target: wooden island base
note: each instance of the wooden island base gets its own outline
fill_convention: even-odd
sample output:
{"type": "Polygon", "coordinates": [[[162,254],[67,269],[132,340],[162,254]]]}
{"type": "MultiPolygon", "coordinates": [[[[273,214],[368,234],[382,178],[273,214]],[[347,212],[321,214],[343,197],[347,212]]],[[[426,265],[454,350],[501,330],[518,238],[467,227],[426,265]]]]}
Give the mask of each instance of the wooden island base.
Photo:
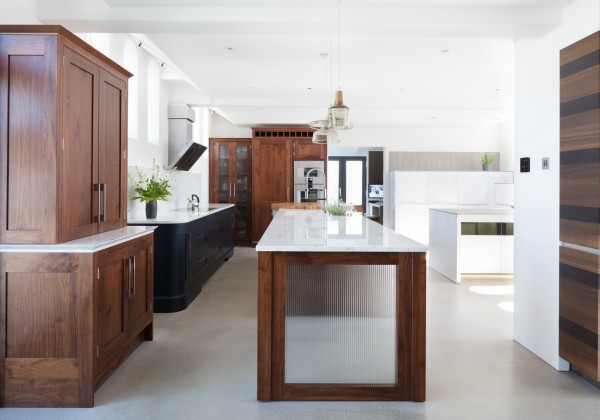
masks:
{"type": "MultiPolygon", "coordinates": [[[[257,399],[263,401],[288,400],[378,400],[425,401],[425,281],[426,277],[425,252],[261,252],[259,245],[258,290],[258,370],[257,399]],[[346,344],[336,342],[337,333],[348,328],[351,323],[376,326],[383,321],[392,326],[388,348],[379,348],[373,341],[378,342],[379,337],[373,328],[356,327],[365,334],[354,335],[347,347],[372,348],[373,354],[387,354],[392,369],[382,368],[383,376],[392,379],[382,384],[377,380],[366,383],[336,382],[334,373],[331,380],[310,383],[310,377],[299,384],[286,380],[287,375],[299,377],[321,362],[321,351],[318,346],[335,347],[332,358],[335,365],[338,350],[341,358],[345,357],[346,344]],[[293,341],[302,347],[301,355],[286,346],[286,319],[289,323],[307,322],[308,327],[300,326],[301,340],[293,341]],[[315,349],[315,358],[303,360],[307,368],[294,369],[300,374],[286,372],[286,366],[288,354],[294,354],[296,360],[315,349]],[[303,334],[310,335],[311,325],[320,325],[324,322],[336,322],[343,327],[324,327],[328,332],[320,343],[312,337],[305,338],[303,334]],[[384,267],[392,277],[386,281],[396,291],[393,297],[382,290],[379,267],[384,267]],[[388,301],[392,319],[385,321],[379,311],[381,298],[388,301]],[[301,274],[293,281],[294,269],[301,274]],[[305,302],[296,310],[298,299],[305,302]],[[371,304],[374,309],[362,310],[371,304]],[[345,300],[353,302],[348,304],[339,302],[345,300]]],[[[367,366],[378,363],[368,352],[366,356],[350,356],[354,361],[348,364],[346,370],[351,371],[363,363],[367,366]]],[[[325,363],[325,369],[315,367],[315,378],[328,377],[319,373],[331,366],[325,363]]],[[[365,369],[367,377],[375,369],[365,369]]]]}

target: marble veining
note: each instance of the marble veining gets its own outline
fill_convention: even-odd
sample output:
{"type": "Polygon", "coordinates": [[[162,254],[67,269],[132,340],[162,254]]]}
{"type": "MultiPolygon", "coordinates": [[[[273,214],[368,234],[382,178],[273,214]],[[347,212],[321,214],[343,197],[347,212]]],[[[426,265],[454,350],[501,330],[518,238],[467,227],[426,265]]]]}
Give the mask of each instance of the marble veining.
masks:
{"type": "Polygon", "coordinates": [[[127,223],[130,225],[166,224],[174,224],[187,223],[207,216],[234,206],[231,204],[209,203],[208,205],[202,205],[196,210],[189,210],[185,208],[176,209],[163,211],[159,210],[157,218],[153,219],[148,219],[145,217],[129,217],[127,223]]]}
{"type": "Polygon", "coordinates": [[[358,214],[354,214],[350,216],[330,216],[322,211],[304,210],[279,210],[256,247],[256,251],[337,252],[427,252],[426,246],[411,239],[358,214]]]}
{"type": "Polygon", "coordinates": [[[58,244],[4,244],[0,245],[0,252],[64,252],[93,253],[128,241],[152,233],[156,228],[156,226],[129,226],[86,237],[58,244]]]}

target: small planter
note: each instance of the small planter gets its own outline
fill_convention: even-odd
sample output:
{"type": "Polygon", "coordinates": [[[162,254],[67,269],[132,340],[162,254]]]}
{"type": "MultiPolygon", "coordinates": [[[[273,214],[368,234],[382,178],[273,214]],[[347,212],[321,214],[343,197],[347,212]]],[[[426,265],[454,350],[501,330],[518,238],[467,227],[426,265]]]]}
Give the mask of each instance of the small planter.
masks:
{"type": "Polygon", "coordinates": [[[149,219],[155,219],[157,216],[157,202],[156,200],[153,200],[146,202],[146,217],[149,219]]]}
{"type": "Polygon", "coordinates": [[[483,171],[492,171],[492,168],[493,164],[482,164],[482,167],[483,171]]]}

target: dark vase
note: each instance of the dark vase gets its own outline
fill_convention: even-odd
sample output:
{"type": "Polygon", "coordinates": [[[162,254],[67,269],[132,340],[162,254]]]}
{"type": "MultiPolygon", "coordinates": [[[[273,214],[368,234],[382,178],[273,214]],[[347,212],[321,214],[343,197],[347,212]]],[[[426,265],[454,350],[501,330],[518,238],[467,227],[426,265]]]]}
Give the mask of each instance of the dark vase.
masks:
{"type": "Polygon", "coordinates": [[[157,202],[156,200],[152,200],[147,202],[146,203],[146,216],[148,219],[152,219],[156,218],[157,214],[157,202]]]}

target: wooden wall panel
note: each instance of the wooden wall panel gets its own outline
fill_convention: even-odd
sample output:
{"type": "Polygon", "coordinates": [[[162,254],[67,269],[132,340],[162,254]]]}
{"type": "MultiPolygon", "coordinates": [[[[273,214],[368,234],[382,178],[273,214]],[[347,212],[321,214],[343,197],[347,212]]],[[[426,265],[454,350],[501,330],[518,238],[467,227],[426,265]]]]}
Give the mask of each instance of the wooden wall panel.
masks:
{"type": "Polygon", "coordinates": [[[562,247],[560,251],[560,317],[559,352],[561,357],[568,361],[595,381],[600,377],[600,360],[599,353],[600,331],[600,256],[595,254],[562,247]]]}
{"type": "MultiPolygon", "coordinates": [[[[560,111],[561,115],[560,178],[560,241],[600,250],[600,31],[577,42],[561,51],[561,96],[560,111]]],[[[600,256],[593,252],[585,252],[561,246],[560,257],[559,355],[594,381],[600,381],[600,256]]]]}

